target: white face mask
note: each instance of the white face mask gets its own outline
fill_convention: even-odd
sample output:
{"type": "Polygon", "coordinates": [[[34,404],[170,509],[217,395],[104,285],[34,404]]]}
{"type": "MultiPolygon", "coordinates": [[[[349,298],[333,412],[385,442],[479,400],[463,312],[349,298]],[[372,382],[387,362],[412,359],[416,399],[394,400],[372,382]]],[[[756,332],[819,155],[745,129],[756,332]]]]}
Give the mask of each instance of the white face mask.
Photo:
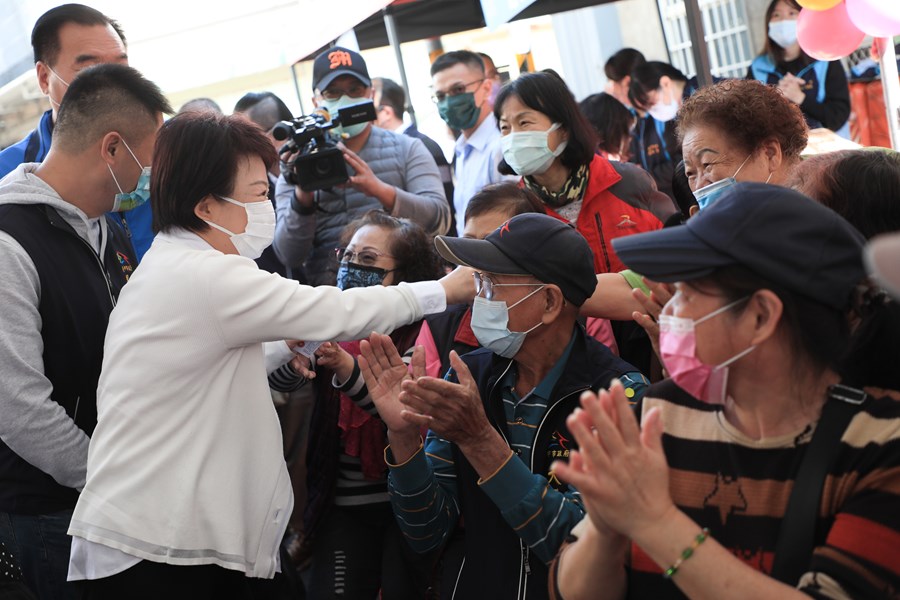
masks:
{"type": "Polygon", "coordinates": [[[204,221],[210,226],[228,235],[232,243],[240,255],[254,260],[260,257],[264,250],[272,244],[274,238],[276,219],[274,207],[268,199],[256,202],[243,203],[223,196],[219,199],[244,208],[247,214],[247,224],[243,233],[234,233],[223,227],[210,221],[204,221]]]}
{"type": "Polygon", "coordinates": [[[796,43],[798,39],[797,28],[797,20],[783,20],[768,23],[768,37],[777,44],[783,48],[787,48],[796,43]]]}
{"type": "Polygon", "coordinates": [[[674,95],[669,103],[665,103],[662,99],[664,92],[660,91],[660,95],[661,99],[646,111],[657,121],[662,122],[667,122],[673,120],[676,116],[679,108],[678,99],[674,95]]]}
{"type": "Polygon", "coordinates": [[[553,162],[565,149],[567,145],[567,140],[562,141],[555,150],[551,151],[548,143],[549,134],[561,127],[561,123],[554,123],[547,131],[531,131],[510,133],[501,138],[501,143],[504,159],[511,168],[520,176],[540,174],[546,172],[553,162]]]}

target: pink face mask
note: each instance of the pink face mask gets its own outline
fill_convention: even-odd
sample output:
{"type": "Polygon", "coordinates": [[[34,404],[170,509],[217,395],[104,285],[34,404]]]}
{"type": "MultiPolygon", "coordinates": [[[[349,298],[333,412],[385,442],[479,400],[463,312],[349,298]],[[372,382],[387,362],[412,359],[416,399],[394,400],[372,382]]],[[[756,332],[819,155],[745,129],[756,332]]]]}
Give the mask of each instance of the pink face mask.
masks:
{"type": "Polygon", "coordinates": [[[705,316],[696,320],[665,315],[659,316],[660,336],[660,353],[664,367],[677,385],[696,398],[710,404],[725,404],[728,373],[728,366],[754,350],[755,346],[750,347],[717,366],[707,365],[696,356],[696,339],[695,326],[734,307],[747,299],[743,298],[719,308],[705,316]]]}

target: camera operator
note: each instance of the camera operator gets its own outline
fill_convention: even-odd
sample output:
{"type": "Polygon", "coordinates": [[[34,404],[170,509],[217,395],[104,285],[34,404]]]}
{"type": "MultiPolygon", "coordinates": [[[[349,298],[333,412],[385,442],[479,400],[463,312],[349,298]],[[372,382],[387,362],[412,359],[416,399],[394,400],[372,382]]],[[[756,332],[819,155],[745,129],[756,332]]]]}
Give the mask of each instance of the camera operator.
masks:
{"type": "MultiPolygon", "coordinates": [[[[308,192],[288,183],[282,173],[275,190],[278,216],[274,247],[280,261],[291,267],[304,265],[310,285],[334,285],[338,266],[334,251],[339,244],[339,234],[349,222],[371,210],[379,208],[396,217],[410,218],[432,235],[445,233],[449,223],[449,211],[439,172],[431,155],[420,140],[380,129],[368,123],[338,126],[331,131],[342,136],[342,152],[351,175],[347,183],[333,188],[308,192]]],[[[340,47],[333,47],[319,55],[314,62],[314,102],[317,107],[327,109],[333,119],[342,108],[370,101],[373,97],[373,90],[365,62],[357,52],[340,47]]]]}

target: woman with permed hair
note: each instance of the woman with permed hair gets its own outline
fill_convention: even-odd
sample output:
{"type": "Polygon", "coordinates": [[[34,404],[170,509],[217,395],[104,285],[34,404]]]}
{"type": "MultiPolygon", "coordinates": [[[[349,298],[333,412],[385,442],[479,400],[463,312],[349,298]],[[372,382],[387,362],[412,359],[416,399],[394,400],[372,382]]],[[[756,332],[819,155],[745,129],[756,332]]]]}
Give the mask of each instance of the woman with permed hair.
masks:
{"type": "Polygon", "coordinates": [[[727,80],[699,90],[683,104],[678,116],[677,135],[681,142],[687,178],[701,211],[727,187],[737,181],[757,181],[776,184],[783,184],[789,173],[800,161],[800,154],[807,145],[808,129],[800,109],[775,88],[751,80],[727,80]]]}

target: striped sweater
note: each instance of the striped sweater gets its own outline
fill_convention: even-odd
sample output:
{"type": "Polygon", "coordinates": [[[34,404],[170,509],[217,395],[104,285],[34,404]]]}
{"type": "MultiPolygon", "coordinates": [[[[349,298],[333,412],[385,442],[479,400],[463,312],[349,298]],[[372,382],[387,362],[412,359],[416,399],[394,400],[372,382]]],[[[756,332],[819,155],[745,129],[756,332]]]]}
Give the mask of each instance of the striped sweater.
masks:
{"type": "MultiPolygon", "coordinates": [[[[801,461],[815,429],[815,422],[790,435],[762,440],[750,440],[728,423],[718,407],[702,404],[677,393],[666,394],[676,387],[667,381],[650,389],[641,406],[642,414],[655,406],[661,407],[665,431],[663,443],[670,470],[670,490],[675,504],[701,527],[707,527],[714,538],[752,568],[771,574],[779,530],[801,461]]],[[[850,422],[841,440],[841,449],[824,484],[817,527],[815,550],[797,588],[815,598],[849,599],[898,597],[900,593],[900,403],[900,394],[869,391],[874,398],[850,422]]],[[[631,546],[628,598],[684,598],[672,581],[662,578],[662,569],[636,545],[631,546]]]]}

